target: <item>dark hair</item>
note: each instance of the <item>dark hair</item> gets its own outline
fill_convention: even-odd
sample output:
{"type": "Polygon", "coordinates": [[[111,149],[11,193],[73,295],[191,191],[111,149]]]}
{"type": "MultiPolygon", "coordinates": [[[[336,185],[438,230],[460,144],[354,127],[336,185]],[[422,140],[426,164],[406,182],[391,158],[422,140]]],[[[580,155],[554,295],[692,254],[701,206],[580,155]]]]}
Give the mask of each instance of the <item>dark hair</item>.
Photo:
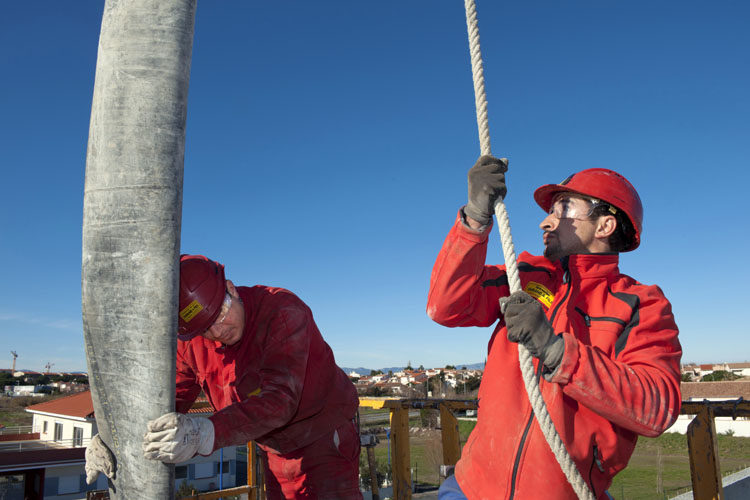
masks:
{"type": "Polygon", "coordinates": [[[635,230],[628,216],[621,210],[605,202],[601,202],[593,208],[590,218],[594,220],[602,216],[614,216],[616,220],[616,226],[615,231],[609,236],[608,243],[612,252],[621,252],[625,251],[630,247],[635,235],[635,230]]]}

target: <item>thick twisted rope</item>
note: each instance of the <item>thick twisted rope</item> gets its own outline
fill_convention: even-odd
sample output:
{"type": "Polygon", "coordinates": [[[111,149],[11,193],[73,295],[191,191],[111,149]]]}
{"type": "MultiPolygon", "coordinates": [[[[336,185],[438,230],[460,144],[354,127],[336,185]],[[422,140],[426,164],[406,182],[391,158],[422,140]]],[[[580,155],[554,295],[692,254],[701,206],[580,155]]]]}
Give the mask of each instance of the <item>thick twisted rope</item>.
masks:
{"type": "MultiPolygon", "coordinates": [[[[564,474],[580,499],[596,500],[567,451],[552,421],[543,398],[534,371],[533,360],[527,348],[519,343],[518,346],[520,366],[527,393],[537,421],[564,474]]],[[[476,9],[474,0],[465,0],[465,6],[473,76],[477,117],[481,155],[491,155],[486,95],[485,91],[479,32],[476,9]]],[[[502,199],[498,199],[494,207],[501,239],[507,274],[511,293],[522,290],[506,207],[502,199]]]]}

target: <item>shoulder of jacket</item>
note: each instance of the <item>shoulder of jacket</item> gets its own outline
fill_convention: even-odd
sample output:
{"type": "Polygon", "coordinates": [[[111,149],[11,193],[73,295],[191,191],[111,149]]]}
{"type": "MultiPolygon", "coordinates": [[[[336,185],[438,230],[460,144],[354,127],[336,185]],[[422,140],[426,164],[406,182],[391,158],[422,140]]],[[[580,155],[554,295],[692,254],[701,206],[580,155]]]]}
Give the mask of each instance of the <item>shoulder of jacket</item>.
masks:
{"type": "Polygon", "coordinates": [[[625,293],[638,296],[642,301],[668,300],[661,289],[658,285],[650,285],[644,284],[629,276],[624,274],[620,274],[610,283],[610,290],[614,293],[625,293]]]}

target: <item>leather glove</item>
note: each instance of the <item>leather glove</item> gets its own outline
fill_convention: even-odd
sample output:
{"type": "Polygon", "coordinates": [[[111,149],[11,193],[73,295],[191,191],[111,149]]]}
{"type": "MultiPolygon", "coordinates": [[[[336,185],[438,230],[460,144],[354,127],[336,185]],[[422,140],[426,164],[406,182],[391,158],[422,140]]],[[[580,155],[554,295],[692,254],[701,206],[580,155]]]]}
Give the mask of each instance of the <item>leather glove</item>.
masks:
{"type": "Polygon", "coordinates": [[[97,479],[100,472],[105,474],[109,479],[113,479],[115,475],[114,457],[109,449],[97,433],[87,447],[85,453],[85,466],[86,480],[87,484],[93,484],[97,479]]]}
{"type": "Polygon", "coordinates": [[[213,424],[210,419],[199,417],[193,417],[180,413],[172,412],[163,415],[157,419],[149,421],[147,425],[148,432],[144,436],[142,447],[146,459],[159,460],[166,463],[179,463],[190,459],[197,454],[209,455],[213,450],[215,432],[213,424]]]}
{"type": "Polygon", "coordinates": [[[564,353],[564,339],[560,336],[556,335],[543,310],[541,304],[524,291],[514,292],[510,297],[501,299],[501,307],[507,327],[507,336],[510,341],[523,344],[529,351],[532,356],[539,359],[550,371],[554,371],[561,361],[564,353]]]}
{"type": "Polygon", "coordinates": [[[508,168],[508,160],[504,158],[500,159],[485,155],[479,158],[475,165],[468,171],[468,202],[464,209],[465,215],[484,225],[489,223],[494,213],[494,206],[498,198],[503,199],[506,194],[505,174],[508,168]]]}

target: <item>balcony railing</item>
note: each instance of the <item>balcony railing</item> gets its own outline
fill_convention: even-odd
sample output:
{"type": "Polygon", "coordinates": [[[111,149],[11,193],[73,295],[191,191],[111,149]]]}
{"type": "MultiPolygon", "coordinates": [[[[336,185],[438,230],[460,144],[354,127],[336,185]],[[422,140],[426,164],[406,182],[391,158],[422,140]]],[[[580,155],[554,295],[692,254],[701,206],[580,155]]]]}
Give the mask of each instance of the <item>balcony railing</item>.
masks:
{"type": "Polygon", "coordinates": [[[80,448],[88,446],[91,440],[89,437],[84,439],[44,440],[32,440],[14,441],[0,442],[0,451],[7,452],[11,452],[15,451],[19,452],[44,449],[80,448]]]}
{"type": "MultiPolygon", "coordinates": [[[[477,410],[478,400],[407,399],[360,398],[360,405],[372,408],[386,408],[390,410],[391,421],[393,492],[395,500],[410,500],[412,496],[412,482],[410,472],[409,412],[418,409],[429,409],[441,412],[441,434],[444,471],[450,471],[460,457],[458,421],[452,412],[458,410],[477,410]]],[[[683,401],[680,414],[697,415],[688,427],[687,435],[694,500],[723,500],[724,496],[722,485],[714,418],[728,416],[733,418],[750,417],[750,401],[739,400],[718,401],[683,401]]],[[[234,488],[198,494],[180,500],[213,500],[246,493],[250,500],[265,500],[259,450],[250,442],[247,449],[254,451],[248,455],[248,485],[234,488]]]]}
{"type": "Polygon", "coordinates": [[[4,435],[11,434],[11,435],[18,434],[32,433],[33,431],[32,426],[18,426],[6,427],[0,428],[0,435],[4,435]]]}
{"type": "Polygon", "coordinates": [[[736,400],[714,401],[683,401],[680,414],[696,415],[688,427],[687,435],[694,500],[723,500],[724,496],[720,466],[714,417],[732,417],[733,419],[750,416],[750,402],[740,398],[736,400]]]}

